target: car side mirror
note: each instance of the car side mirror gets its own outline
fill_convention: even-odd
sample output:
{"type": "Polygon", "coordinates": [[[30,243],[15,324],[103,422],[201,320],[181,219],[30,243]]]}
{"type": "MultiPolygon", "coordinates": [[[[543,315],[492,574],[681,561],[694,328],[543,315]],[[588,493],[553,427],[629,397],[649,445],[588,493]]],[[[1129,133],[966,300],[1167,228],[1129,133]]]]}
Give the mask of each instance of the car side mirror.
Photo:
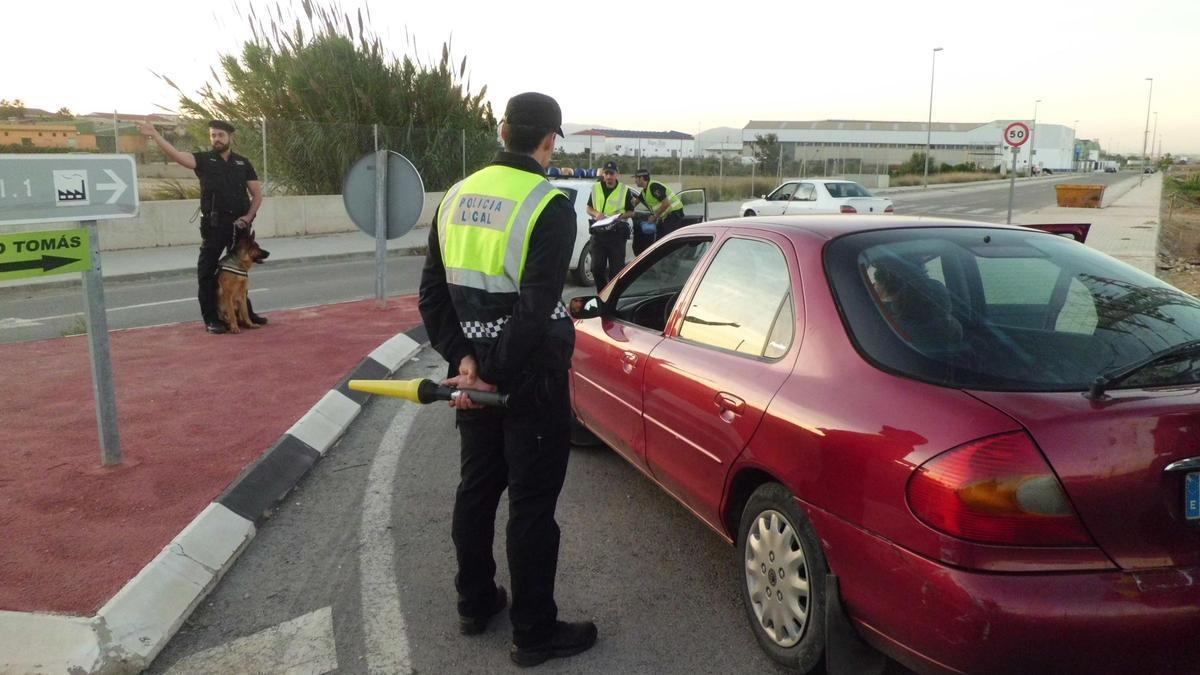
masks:
{"type": "Polygon", "coordinates": [[[762,199],[766,199],[766,195],[764,194],[763,194],[759,196],[762,199]]]}
{"type": "Polygon", "coordinates": [[[586,319],[595,318],[601,316],[603,308],[603,304],[598,296],[581,296],[572,299],[569,303],[568,310],[569,315],[574,319],[586,319]]]}

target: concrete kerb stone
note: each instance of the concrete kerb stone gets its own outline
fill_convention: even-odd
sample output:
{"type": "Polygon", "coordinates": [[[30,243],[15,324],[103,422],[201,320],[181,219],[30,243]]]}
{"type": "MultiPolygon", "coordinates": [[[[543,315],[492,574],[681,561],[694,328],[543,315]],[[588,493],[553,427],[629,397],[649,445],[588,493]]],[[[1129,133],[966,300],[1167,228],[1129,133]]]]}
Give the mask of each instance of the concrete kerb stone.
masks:
{"type": "Polygon", "coordinates": [[[368,357],[382,365],[391,372],[395,372],[403,363],[409,359],[420,346],[417,341],[408,335],[402,333],[397,335],[383,344],[371,353],[368,357]]]}
{"type": "Polygon", "coordinates": [[[71,672],[70,668],[82,668],[85,673],[101,673],[101,640],[98,634],[95,619],[78,617],[19,612],[0,611],[0,673],[58,674],[71,672]]]}
{"type": "MultiPolygon", "coordinates": [[[[240,514],[215,500],[178,534],[163,550],[91,618],[23,612],[0,611],[0,673],[107,675],[139,672],[149,665],[182,624],[232,566],[256,534],[255,518],[240,514]]],[[[323,435],[336,428],[336,435],[318,451],[323,455],[357,415],[362,406],[333,389],[302,418],[323,435]]],[[[389,376],[422,347],[409,335],[399,334],[371,352],[384,358],[389,376]]],[[[219,499],[236,498],[239,491],[261,491],[263,477],[250,470],[243,472],[219,499]]],[[[270,494],[283,496],[302,480],[313,463],[303,458],[298,471],[278,471],[280,484],[270,494]]],[[[268,465],[271,455],[298,443],[305,444],[289,432],[256,462],[255,467],[268,465]]],[[[363,360],[378,364],[372,356],[363,360]]],[[[420,327],[409,332],[421,335],[420,327]]]]}
{"type": "Polygon", "coordinates": [[[342,434],[361,410],[360,405],[334,389],[329,392],[300,419],[287,433],[304,442],[323,456],[342,434]]]}

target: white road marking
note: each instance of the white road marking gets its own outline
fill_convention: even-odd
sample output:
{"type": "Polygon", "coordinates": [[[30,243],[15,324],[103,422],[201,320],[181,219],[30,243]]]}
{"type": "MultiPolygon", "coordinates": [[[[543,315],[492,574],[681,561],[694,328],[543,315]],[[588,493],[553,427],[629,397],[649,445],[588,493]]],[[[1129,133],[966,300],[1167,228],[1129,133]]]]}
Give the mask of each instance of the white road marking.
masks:
{"type": "Polygon", "coordinates": [[[401,452],[418,408],[416,404],[403,404],[385,434],[370,468],[362,507],[363,511],[359,534],[361,599],[367,671],[373,674],[407,673],[411,671],[406,625],[400,604],[394,556],[395,538],[391,527],[395,480],[401,452]]]}
{"type": "MultiPolygon", "coordinates": [[[[35,326],[47,321],[84,316],[82,312],[71,313],[26,319],[16,318],[0,320],[0,329],[28,326],[35,326]],[[25,322],[8,326],[6,322],[25,322]]],[[[196,298],[188,298],[160,301],[117,307],[106,308],[108,312],[112,312],[187,302],[195,302],[196,298]]],[[[249,290],[249,293],[265,292],[272,289],[266,288],[249,290]]]]}
{"type": "Polygon", "coordinates": [[[978,209],[971,210],[966,213],[974,215],[986,214],[995,212],[995,210],[991,208],[980,208],[978,209]]]}
{"type": "Polygon", "coordinates": [[[248,673],[285,673],[289,675],[320,675],[338,670],[331,607],[326,607],[256,633],[188,656],[178,661],[166,673],[173,675],[248,673]]]}
{"type": "Polygon", "coordinates": [[[942,213],[958,213],[964,210],[965,207],[953,206],[948,206],[946,207],[934,208],[930,210],[937,212],[942,213]]]}

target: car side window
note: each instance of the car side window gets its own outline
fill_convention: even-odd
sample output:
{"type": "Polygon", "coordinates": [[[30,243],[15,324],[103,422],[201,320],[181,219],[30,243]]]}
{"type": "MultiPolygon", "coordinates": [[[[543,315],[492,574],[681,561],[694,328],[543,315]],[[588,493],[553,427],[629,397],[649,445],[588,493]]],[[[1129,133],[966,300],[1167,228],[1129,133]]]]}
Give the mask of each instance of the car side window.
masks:
{"type": "Polygon", "coordinates": [[[795,325],[791,294],[791,281],[786,260],[776,244],[760,240],[732,238],[723,245],[706,271],[686,312],[679,334],[681,339],[755,357],[777,358],[787,353],[794,337],[795,325]]]}
{"type": "Polygon", "coordinates": [[[768,196],[768,200],[773,201],[784,201],[792,199],[793,195],[797,189],[798,184],[794,183],[787,183],[775,190],[772,194],[768,196]]]}
{"type": "Polygon", "coordinates": [[[795,201],[812,201],[816,199],[815,185],[808,183],[801,183],[793,198],[795,201]]]}
{"type": "Polygon", "coordinates": [[[672,241],[657,248],[651,255],[636,262],[636,266],[623,276],[618,286],[606,304],[614,308],[613,318],[659,332],[665,330],[666,320],[674,306],[683,287],[711,244],[711,237],[693,237],[672,241]]]}

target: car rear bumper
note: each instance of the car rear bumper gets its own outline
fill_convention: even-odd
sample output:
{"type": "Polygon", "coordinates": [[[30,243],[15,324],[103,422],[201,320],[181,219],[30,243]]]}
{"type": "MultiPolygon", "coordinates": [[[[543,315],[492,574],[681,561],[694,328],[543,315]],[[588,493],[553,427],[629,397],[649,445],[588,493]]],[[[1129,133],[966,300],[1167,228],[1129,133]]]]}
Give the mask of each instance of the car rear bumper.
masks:
{"type": "Polygon", "coordinates": [[[1200,673],[1200,567],[1131,572],[1110,571],[1042,574],[983,573],[953,568],[916,554],[809,505],[803,503],[825,548],[831,571],[839,577],[846,610],[866,640],[910,668],[923,672],[1011,673],[1016,672],[1097,673],[1117,672],[1200,673]]]}

